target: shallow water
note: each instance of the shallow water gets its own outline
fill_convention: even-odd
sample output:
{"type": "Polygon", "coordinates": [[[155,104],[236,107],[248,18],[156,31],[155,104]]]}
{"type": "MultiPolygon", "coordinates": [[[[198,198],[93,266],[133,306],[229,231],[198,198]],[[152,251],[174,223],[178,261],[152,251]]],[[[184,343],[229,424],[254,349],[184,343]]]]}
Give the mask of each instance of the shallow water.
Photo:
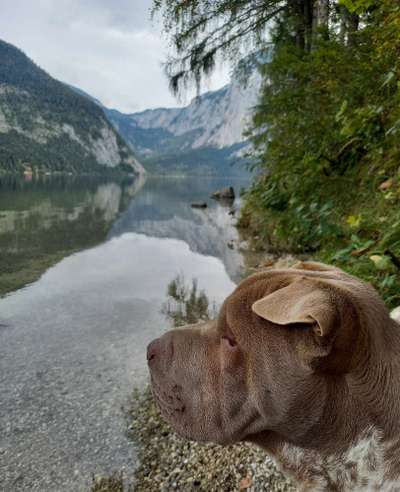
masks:
{"type": "Polygon", "coordinates": [[[169,282],[179,274],[189,282],[194,278],[212,301],[219,303],[233,288],[241,273],[242,259],[237,251],[228,247],[228,243],[238,237],[227,208],[208,199],[213,190],[232,183],[237,191],[248,183],[238,180],[189,178],[185,179],[150,178],[144,183],[71,183],[56,187],[50,182],[41,185],[39,191],[33,186],[0,188],[0,244],[3,261],[15,261],[15,269],[24,269],[29,262],[32,248],[37,256],[79,250],[47,270],[40,279],[0,300],[0,490],[64,491],[86,490],[92,473],[102,474],[121,469],[131,470],[134,463],[134,444],[125,437],[126,424],[124,410],[134,386],[141,386],[146,379],[145,348],[148,342],[167,328],[166,320],[160,312],[169,282]],[[210,206],[204,210],[191,209],[190,202],[206,200],[210,206]]]}

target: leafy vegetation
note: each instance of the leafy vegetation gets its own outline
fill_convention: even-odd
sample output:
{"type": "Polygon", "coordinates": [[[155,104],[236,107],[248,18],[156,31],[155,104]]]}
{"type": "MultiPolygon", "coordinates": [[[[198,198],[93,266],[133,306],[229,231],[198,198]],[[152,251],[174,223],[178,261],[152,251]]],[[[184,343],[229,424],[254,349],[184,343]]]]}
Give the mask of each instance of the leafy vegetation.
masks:
{"type": "Polygon", "coordinates": [[[242,49],[265,50],[272,54],[270,62],[258,63],[264,82],[250,135],[253,142],[259,175],[246,196],[240,224],[251,228],[257,235],[259,244],[276,251],[287,251],[308,255],[327,262],[333,263],[375,284],[390,307],[400,304],[400,217],[398,213],[400,197],[400,63],[400,5],[389,0],[311,0],[212,2],[215,9],[206,1],[171,2],[155,1],[156,11],[163,11],[166,30],[170,35],[176,50],[169,63],[171,84],[179,88],[180,80],[197,79],[211,67],[210,60],[239,44],[242,49]],[[246,23],[253,15],[259,29],[255,32],[246,31],[246,23]]]}
{"type": "Polygon", "coordinates": [[[351,42],[343,40],[332,18],[325,38],[317,40],[310,53],[300,52],[277,26],[275,33],[275,53],[272,63],[262,68],[269,81],[264,87],[254,122],[253,141],[259,152],[259,166],[263,174],[248,194],[245,212],[263,233],[266,240],[276,248],[311,254],[324,261],[333,263],[375,284],[390,306],[400,303],[400,228],[399,215],[396,209],[400,198],[398,126],[400,122],[400,74],[398,60],[400,37],[396,32],[400,18],[400,8],[385,0],[378,5],[356,2],[345,2],[349,8],[360,13],[360,28],[353,34],[351,42]]]}
{"type": "Polygon", "coordinates": [[[167,300],[163,306],[162,311],[175,327],[182,326],[186,324],[192,324],[210,319],[216,314],[216,305],[210,305],[208,298],[203,290],[198,291],[197,281],[193,279],[191,287],[187,286],[183,277],[179,275],[169,283],[167,291],[167,300]]]}

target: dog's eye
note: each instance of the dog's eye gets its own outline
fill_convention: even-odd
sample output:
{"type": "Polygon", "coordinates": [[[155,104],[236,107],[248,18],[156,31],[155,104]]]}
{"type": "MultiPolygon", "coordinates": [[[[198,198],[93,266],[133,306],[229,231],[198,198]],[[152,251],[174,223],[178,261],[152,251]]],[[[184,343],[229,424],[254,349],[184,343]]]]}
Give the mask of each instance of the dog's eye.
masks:
{"type": "Polygon", "coordinates": [[[225,335],[221,337],[222,342],[226,344],[231,348],[235,348],[237,345],[237,344],[233,337],[225,335]]]}

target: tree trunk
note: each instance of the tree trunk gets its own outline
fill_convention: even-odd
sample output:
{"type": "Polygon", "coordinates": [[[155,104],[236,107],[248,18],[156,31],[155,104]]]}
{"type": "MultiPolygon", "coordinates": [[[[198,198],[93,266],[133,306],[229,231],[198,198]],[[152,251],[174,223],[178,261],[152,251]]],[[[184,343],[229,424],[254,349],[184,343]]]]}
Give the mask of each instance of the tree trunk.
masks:
{"type": "Polygon", "coordinates": [[[345,45],[347,33],[346,16],[346,10],[344,6],[340,6],[339,5],[338,10],[340,17],[339,38],[340,42],[345,45]]]}
{"type": "Polygon", "coordinates": [[[294,20],[295,34],[296,45],[299,50],[304,51],[306,47],[306,26],[304,12],[305,14],[305,4],[307,0],[290,0],[289,4],[291,13],[294,20]]]}
{"type": "Polygon", "coordinates": [[[330,3],[330,0],[316,0],[314,4],[314,22],[313,29],[316,37],[322,36],[324,38],[328,38],[329,30],[330,3]]]}
{"type": "Polygon", "coordinates": [[[346,8],[346,22],[347,38],[347,42],[348,46],[352,47],[356,45],[357,39],[357,38],[356,34],[359,28],[359,17],[357,14],[348,12],[346,8]]]}
{"type": "Polygon", "coordinates": [[[359,28],[359,24],[360,20],[358,15],[354,13],[349,12],[345,6],[341,6],[339,11],[341,19],[340,25],[339,38],[342,43],[346,44],[351,47],[356,45],[357,40],[357,32],[359,28]]]}
{"type": "Polygon", "coordinates": [[[314,9],[314,0],[305,0],[304,5],[304,12],[305,34],[305,48],[307,52],[310,52],[312,48],[313,36],[314,9]]]}

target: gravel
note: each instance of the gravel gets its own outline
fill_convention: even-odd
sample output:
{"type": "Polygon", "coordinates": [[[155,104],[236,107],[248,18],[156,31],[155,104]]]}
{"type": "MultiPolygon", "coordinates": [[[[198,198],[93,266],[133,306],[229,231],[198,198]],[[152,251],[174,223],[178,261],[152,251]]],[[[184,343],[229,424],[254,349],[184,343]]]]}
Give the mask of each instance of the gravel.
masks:
{"type": "Polygon", "coordinates": [[[143,392],[135,394],[134,402],[130,417],[130,432],[138,447],[138,466],[135,471],[133,488],[134,492],[171,491],[202,491],[213,492],[246,490],[247,491],[287,492],[296,490],[289,480],[282,475],[262,450],[247,444],[239,444],[227,447],[211,444],[201,444],[181,439],[162,419],[153,401],[149,387],[143,392]]]}
{"type": "MultiPolygon", "coordinates": [[[[144,390],[136,391],[133,396],[131,409],[129,413],[129,435],[137,446],[137,464],[133,478],[121,473],[116,473],[108,477],[94,477],[91,492],[168,492],[176,490],[182,492],[190,491],[213,492],[247,491],[252,492],[295,492],[296,488],[291,481],[280,472],[265,452],[253,445],[242,443],[225,447],[213,444],[202,444],[180,438],[162,418],[154,402],[150,388],[148,385],[144,390]]],[[[264,254],[249,260],[249,273],[268,267],[285,268],[292,266],[299,259],[289,255],[282,257],[264,254]]]]}

